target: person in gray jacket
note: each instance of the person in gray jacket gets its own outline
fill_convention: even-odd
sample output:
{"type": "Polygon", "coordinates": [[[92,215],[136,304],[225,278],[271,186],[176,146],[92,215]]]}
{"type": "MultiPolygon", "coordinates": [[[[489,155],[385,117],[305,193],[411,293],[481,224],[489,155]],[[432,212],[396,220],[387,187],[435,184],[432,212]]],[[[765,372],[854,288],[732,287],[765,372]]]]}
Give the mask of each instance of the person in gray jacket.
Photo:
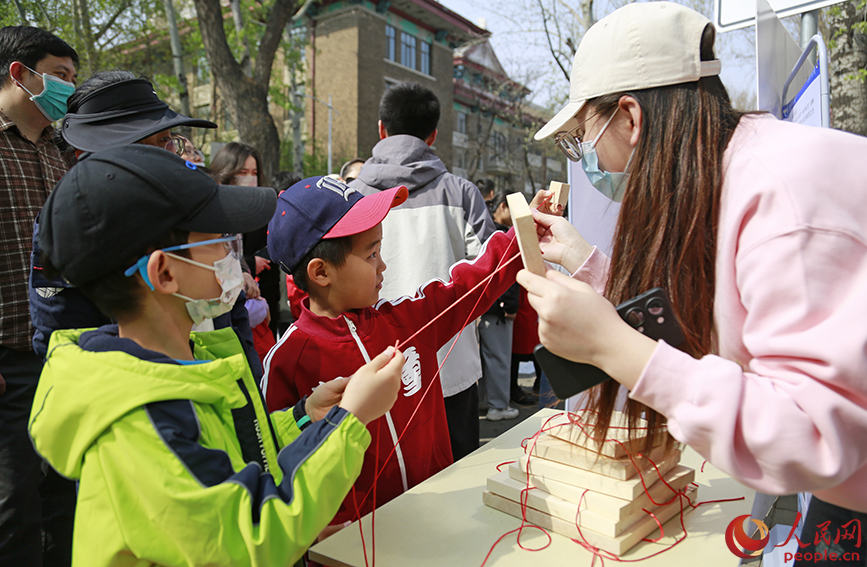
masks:
{"type": "MultiPolygon", "coordinates": [[[[381,98],[379,109],[380,142],[373,148],[372,156],[362,167],[358,177],[349,186],[367,195],[403,184],[409,191],[409,200],[393,209],[383,223],[382,258],[388,266],[379,297],[389,299],[413,293],[421,285],[435,278],[449,280],[449,269],[455,262],[476,258],[484,242],[496,231],[480,191],[470,181],[451,174],[431,149],[436,138],[440,111],[440,101],[431,90],[416,83],[404,82],[390,87],[381,98]]],[[[462,333],[441,370],[441,380],[454,459],[458,460],[478,448],[479,438],[477,381],[483,376],[475,330],[470,327],[462,333]]],[[[439,351],[438,358],[441,364],[452,345],[452,341],[439,351]]]]}

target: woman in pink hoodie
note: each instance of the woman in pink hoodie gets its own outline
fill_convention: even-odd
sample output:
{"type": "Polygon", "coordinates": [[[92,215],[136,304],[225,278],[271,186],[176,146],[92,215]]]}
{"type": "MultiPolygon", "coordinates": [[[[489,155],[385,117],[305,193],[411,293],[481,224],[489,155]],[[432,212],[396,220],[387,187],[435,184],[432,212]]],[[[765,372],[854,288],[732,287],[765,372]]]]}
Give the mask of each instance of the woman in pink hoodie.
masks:
{"type": "Polygon", "coordinates": [[[627,411],[633,418],[645,414],[652,427],[667,424],[647,443],[686,443],[742,483],[768,493],[814,492],[807,529],[825,517],[867,520],[867,204],[867,139],[837,131],[791,124],[767,115],[734,111],[718,75],[721,65],[713,56],[714,28],[706,18],[682,5],[654,2],[630,4],[601,20],[586,33],[575,55],[569,104],[535,135],[537,140],[550,136],[572,160],[579,162],[598,190],[622,204],[611,259],[589,245],[565,220],[538,214],[548,239],[561,245],[546,248],[546,259],[559,262],[573,273],[572,279],[550,270],[545,279],[523,271],[518,278],[539,314],[541,342],[560,356],[600,367],[615,379],[594,390],[593,407],[608,417],[621,384],[630,390],[627,411]],[[621,320],[612,306],[656,286],[666,288],[687,339],[679,350],[651,340],[621,320]]]}

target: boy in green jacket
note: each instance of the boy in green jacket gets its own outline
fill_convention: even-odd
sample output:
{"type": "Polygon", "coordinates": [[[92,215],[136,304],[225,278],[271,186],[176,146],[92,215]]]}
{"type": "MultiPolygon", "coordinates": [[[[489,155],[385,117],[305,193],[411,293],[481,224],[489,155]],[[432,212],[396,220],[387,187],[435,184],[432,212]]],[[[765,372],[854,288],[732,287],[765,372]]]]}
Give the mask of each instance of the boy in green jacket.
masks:
{"type": "Polygon", "coordinates": [[[397,397],[404,358],[391,347],[352,376],[324,382],[309,398],[268,416],[236,335],[231,329],[189,335],[192,324],[230,309],[242,284],[238,262],[239,234],[265,225],[275,210],[275,193],[269,188],[219,186],[193,164],[159,148],[130,145],[97,152],[75,166],[58,184],[45,204],[39,236],[47,262],[119,324],[94,329],[53,332],[28,426],[36,448],[60,474],[80,481],[73,547],[73,566],[218,565],[293,565],[332,518],[358,475],[370,437],[365,424],[387,412],[397,397]]]}

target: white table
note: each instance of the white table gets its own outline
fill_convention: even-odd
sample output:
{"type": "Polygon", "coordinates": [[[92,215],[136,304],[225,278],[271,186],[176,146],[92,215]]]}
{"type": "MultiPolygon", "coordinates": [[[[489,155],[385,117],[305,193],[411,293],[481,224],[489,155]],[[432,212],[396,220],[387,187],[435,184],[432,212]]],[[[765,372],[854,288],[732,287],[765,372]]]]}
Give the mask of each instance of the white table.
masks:
{"type": "MultiPolygon", "coordinates": [[[[461,460],[376,510],[376,567],[431,567],[458,566],[479,567],[495,541],[505,533],[520,526],[521,520],[483,505],[482,499],[487,477],[495,473],[498,464],[517,459],[523,453],[519,443],[540,429],[543,417],[553,415],[556,411],[546,408],[461,460]]],[[[681,463],[695,469],[700,501],[745,497],[739,501],[704,505],[686,515],[687,539],[669,551],[637,564],[643,567],[685,565],[735,567],[739,561],[726,547],[724,536],[727,525],[737,516],[750,513],[754,492],[707,463],[700,473],[703,460],[695,451],[685,448],[681,463]]],[[[531,552],[520,549],[514,533],[498,544],[486,565],[499,567],[554,566],[589,566],[593,555],[566,537],[551,532],[552,544],[542,551],[531,552]]],[[[332,567],[365,567],[365,561],[357,523],[350,526],[311,548],[310,559],[332,567]]],[[[657,543],[642,542],[631,549],[623,558],[634,559],[646,557],[672,543],[682,534],[678,515],[664,525],[665,537],[657,543]]],[[[522,542],[526,548],[541,547],[548,539],[537,529],[525,529],[522,542]]],[[[362,519],[369,565],[373,567],[370,515],[362,519]]],[[[658,531],[648,537],[656,538],[658,531]]]]}

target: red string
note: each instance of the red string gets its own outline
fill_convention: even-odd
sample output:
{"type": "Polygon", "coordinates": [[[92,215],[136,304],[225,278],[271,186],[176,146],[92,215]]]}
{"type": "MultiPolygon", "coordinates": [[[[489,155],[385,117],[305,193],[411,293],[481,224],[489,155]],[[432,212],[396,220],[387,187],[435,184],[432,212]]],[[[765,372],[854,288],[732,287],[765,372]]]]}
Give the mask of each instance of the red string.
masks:
{"type": "MultiPolygon", "coordinates": [[[[665,548],[643,558],[631,559],[624,559],[592,545],[584,537],[579,524],[581,507],[584,497],[590,491],[586,489],[580,498],[576,512],[575,525],[581,539],[570,538],[593,554],[591,566],[595,564],[597,557],[603,567],[605,558],[620,562],[636,562],[648,559],[670,550],[682,542],[688,535],[684,522],[685,511],[684,500],[694,509],[701,505],[744,500],[744,497],[697,502],[693,503],[687,493],[687,488],[676,490],[666,481],[655,462],[647,456],[637,452],[636,456],[647,460],[654,469],[659,479],[674,495],[665,503],[657,503],[651,497],[641,469],[635,461],[632,454],[619,439],[607,439],[603,442],[614,442],[619,444],[623,449],[638,473],[644,491],[652,503],[658,506],[670,505],[677,498],[680,505],[679,515],[683,536],[665,548]]],[[[521,446],[527,451],[526,486],[522,494],[529,488],[530,478],[530,463],[536,443],[540,434],[566,424],[555,424],[551,425],[551,421],[563,414],[558,414],[548,419],[536,434],[523,440],[521,446]]],[[[522,526],[503,535],[494,543],[485,560],[489,557],[496,545],[507,535],[523,529],[526,521],[526,498],[522,497],[520,504],[522,508],[522,526]]],[[[571,425],[576,425],[584,435],[590,437],[584,429],[585,424],[575,411],[566,413],[571,425]]],[[[664,536],[664,531],[660,521],[651,511],[641,509],[652,517],[659,527],[661,533],[659,537],[652,540],[646,538],[642,540],[654,543],[660,541],[664,536]]],[[[618,429],[628,429],[621,426],[609,426],[618,429]]],[[[541,527],[530,525],[544,531],[541,527]]],[[[695,482],[691,485],[700,486],[695,482]]],[[[579,410],[593,413],[589,410],[579,410]]]]}
{"type": "MultiPolygon", "coordinates": [[[[483,284],[487,286],[495,275],[510,264],[516,259],[520,258],[520,254],[518,253],[503,264],[502,261],[505,257],[501,258],[501,262],[494,271],[459,298],[441,313],[435,317],[402,342],[398,348],[401,348],[418,335],[425,330],[440,318],[447,314],[451,309],[455,307],[464,299],[475,291],[479,287],[483,284]]],[[[470,311],[470,315],[474,311],[479,302],[484,295],[484,289],[476,304],[470,311]]],[[[512,239],[507,247],[508,248],[514,240],[516,235],[513,235],[512,239]]],[[[469,319],[465,322],[469,325],[469,319]]]]}
{"type": "MultiPolygon", "coordinates": [[[[375,508],[377,483],[374,481],[373,490],[373,498],[374,506],[371,515],[371,528],[372,556],[372,565],[375,565],[376,550],[375,527],[375,514],[376,506],[375,508]]],[[[379,447],[380,431],[382,420],[378,418],[377,423],[377,441],[375,451],[375,458],[374,462],[378,464],[379,458],[379,447]]]]}
{"type": "Polygon", "coordinates": [[[651,512],[643,508],[642,507],[642,511],[651,516],[657,524],[660,531],[661,532],[659,537],[652,540],[647,538],[643,538],[642,541],[653,543],[660,541],[664,536],[664,530],[662,525],[657,517],[651,512]]]}
{"type": "MultiPolygon", "coordinates": [[[[459,298],[442,312],[399,345],[404,345],[422,331],[448,312],[482,285],[486,284],[473,306],[469,311],[467,319],[461,328],[433,378],[429,383],[391,450],[374,477],[373,486],[367,492],[362,500],[362,506],[371,495],[387,463],[395,452],[397,447],[422,406],[432,387],[438,380],[442,367],[457,343],[463,331],[470,322],[470,317],[484,296],[488,286],[494,276],[516,259],[521,255],[517,253],[507,261],[505,252],[493,272],[459,298]]],[[[505,248],[507,252],[518,234],[514,234],[505,248]]],[[[376,502],[374,498],[373,507],[376,508],[376,502]]]]}
{"type": "Polygon", "coordinates": [[[496,466],[496,468],[498,472],[502,472],[502,471],[501,467],[505,465],[511,464],[517,462],[514,460],[510,461],[508,461],[501,463],[496,466]]]}
{"type": "MultiPolygon", "coordinates": [[[[364,535],[363,531],[362,522],[358,519],[359,532],[360,534],[365,563],[365,567],[369,566],[364,535]]],[[[354,483],[350,490],[356,513],[356,518],[360,518],[359,507],[357,502],[355,486],[354,483]]]]}

